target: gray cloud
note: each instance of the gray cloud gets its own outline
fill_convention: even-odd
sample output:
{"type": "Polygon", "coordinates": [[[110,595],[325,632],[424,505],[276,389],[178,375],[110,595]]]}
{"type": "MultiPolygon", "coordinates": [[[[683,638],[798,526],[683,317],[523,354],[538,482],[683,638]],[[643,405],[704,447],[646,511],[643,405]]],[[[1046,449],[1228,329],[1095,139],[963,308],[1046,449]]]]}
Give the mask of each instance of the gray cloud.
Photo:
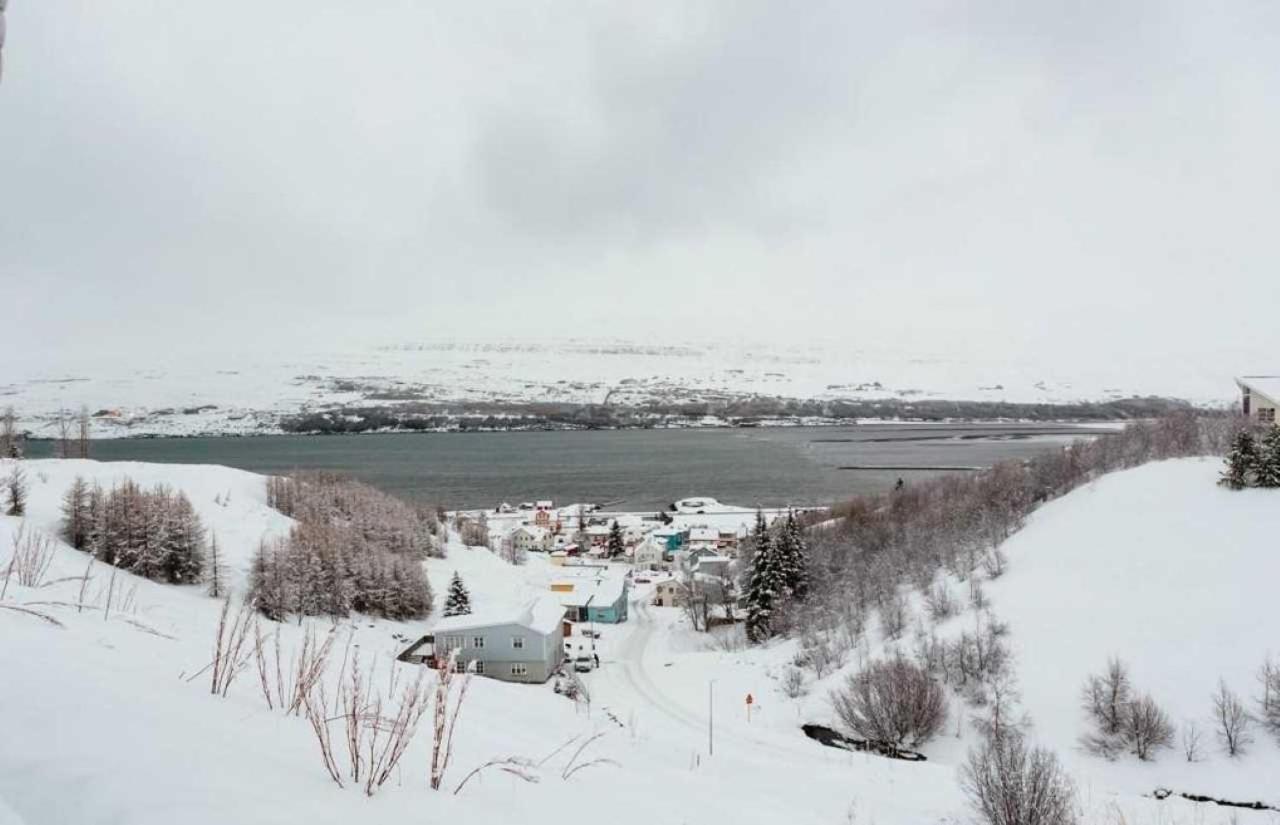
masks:
{"type": "Polygon", "coordinates": [[[360,6],[323,2],[181,4],[116,0],[22,0],[10,5],[0,112],[0,286],[8,296],[2,334],[34,342],[48,358],[92,348],[141,356],[218,347],[309,346],[437,335],[609,334],[677,340],[685,336],[823,337],[951,352],[1015,347],[1051,358],[1157,357],[1216,348],[1261,358],[1277,350],[1274,208],[1280,123],[1272,85],[1280,65],[1280,20],[1273,4],[968,2],[910,4],[786,3],[429,5],[405,0],[360,6]]]}

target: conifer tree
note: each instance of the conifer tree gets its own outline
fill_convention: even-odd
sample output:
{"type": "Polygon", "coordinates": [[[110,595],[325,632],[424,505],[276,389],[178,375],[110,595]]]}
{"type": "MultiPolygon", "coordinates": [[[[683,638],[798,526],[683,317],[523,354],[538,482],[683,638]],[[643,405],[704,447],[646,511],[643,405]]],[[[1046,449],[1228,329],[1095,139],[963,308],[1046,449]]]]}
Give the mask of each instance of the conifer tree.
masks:
{"type": "Polygon", "coordinates": [[[225,560],[215,533],[210,536],[207,571],[208,594],[212,597],[221,599],[226,595],[227,587],[227,570],[225,560]]]}
{"type": "Polygon", "coordinates": [[[1249,486],[1257,461],[1257,448],[1252,434],[1246,429],[1241,429],[1234,437],[1230,448],[1225,458],[1225,466],[1220,479],[1220,484],[1234,490],[1238,490],[1249,486]]]}
{"type": "Polygon", "coordinates": [[[471,610],[469,593],[459,574],[455,571],[451,580],[444,609],[444,617],[470,614],[471,610]]]}
{"type": "Polygon", "coordinates": [[[763,642],[772,635],[773,612],[783,598],[785,585],[779,563],[777,549],[766,523],[762,512],[758,511],[753,536],[754,553],[747,593],[747,609],[746,632],[749,640],[755,643],[763,642]]]}
{"type": "Polygon", "coordinates": [[[807,546],[801,529],[792,511],[789,511],[778,537],[778,555],[787,591],[792,598],[801,602],[808,594],[809,586],[807,546]]]}
{"type": "Polygon", "coordinates": [[[69,487],[63,498],[62,509],[63,518],[62,531],[64,539],[73,547],[82,550],[87,548],[91,527],[90,498],[90,488],[82,477],[77,476],[69,487]]]}
{"type": "Polygon", "coordinates": [[[19,466],[14,466],[5,482],[9,500],[7,514],[13,516],[21,516],[25,514],[27,494],[27,484],[24,470],[19,466]]]}
{"type": "Polygon", "coordinates": [[[1261,440],[1255,464],[1256,482],[1259,487],[1268,488],[1280,488],[1280,426],[1269,428],[1261,440]]]}
{"type": "Polygon", "coordinates": [[[607,541],[607,553],[610,558],[615,558],[624,554],[625,550],[625,545],[622,531],[618,522],[614,520],[610,528],[607,541]]]}

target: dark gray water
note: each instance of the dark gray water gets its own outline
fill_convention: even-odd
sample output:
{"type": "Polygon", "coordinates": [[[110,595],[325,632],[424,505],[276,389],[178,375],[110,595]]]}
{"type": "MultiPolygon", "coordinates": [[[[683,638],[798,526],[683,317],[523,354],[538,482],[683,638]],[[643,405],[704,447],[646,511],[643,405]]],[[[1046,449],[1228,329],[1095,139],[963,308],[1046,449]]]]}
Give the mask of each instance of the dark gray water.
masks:
{"type": "MultiPolygon", "coordinates": [[[[909,481],[952,468],[986,466],[1004,458],[1023,458],[1097,431],[1064,425],[974,424],[872,424],[840,427],[398,434],[343,436],[275,436],[105,440],[93,442],[94,459],[223,464],[265,474],[301,469],[339,470],[404,497],[454,508],[473,508],[542,498],[615,503],[620,509],[653,510],[679,498],[698,495],[746,506],[825,505],[855,494],[887,489],[900,477],[909,481]]],[[[49,455],[50,443],[32,445],[31,456],[49,455]]]]}

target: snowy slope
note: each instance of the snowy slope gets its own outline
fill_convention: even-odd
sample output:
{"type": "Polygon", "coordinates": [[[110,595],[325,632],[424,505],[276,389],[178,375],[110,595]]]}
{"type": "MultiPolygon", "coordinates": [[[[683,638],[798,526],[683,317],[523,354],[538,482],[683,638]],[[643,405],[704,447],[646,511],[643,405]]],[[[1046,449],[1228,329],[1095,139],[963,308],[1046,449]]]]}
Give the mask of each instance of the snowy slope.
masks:
{"type": "Polygon", "coordinates": [[[1280,806],[1280,745],[1260,728],[1254,731],[1256,742],[1242,758],[1228,759],[1213,737],[1211,696],[1222,677],[1252,707],[1258,688],[1255,675],[1267,655],[1280,656],[1280,608],[1276,593],[1280,575],[1280,491],[1259,490],[1229,491],[1215,485],[1221,462],[1215,459],[1186,459],[1154,463],[1104,477],[1035,513],[1027,527],[1006,543],[1011,571],[988,589],[998,615],[1012,626],[1024,705],[1033,718],[1037,735],[1069,758],[1074,768],[1096,786],[1146,793],[1159,786],[1241,800],[1261,799],[1280,806]],[[1178,725],[1193,719],[1206,733],[1204,761],[1189,765],[1178,747],[1162,752],[1154,764],[1140,764],[1131,756],[1112,763],[1081,753],[1076,742],[1085,729],[1079,703],[1081,685],[1088,674],[1100,672],[1111,655],[1129,662],[1136,687],[1152,693],[1178,725]]]}
{"type": "Polygon", "coordinates": [[[640,404],[651,401],[671,403],[756,395],[811,399],[933,399],[1058,403],[1156,394],[1218,404],[1232,395],[1231,375],[1221,365],[1241,362],[1229,357],[1205,358],[1194,365],[1186,357],[1140,364],[1131,360],[1065,366],[1011,353],[965,358],[946,353],[834,345],[757,346],[717,340],[662,346],[617,340],[554,339],[543,341],[435,341],[329,352],[218,355],[169,361],[162,354],[145,364],[87,357],[73,363],[23,363],[10,366],[0,377],[0,404],[15,406],[25,427],[41,437],[57,436],[57,411],[87,405],[90,411],[107,413],[93,420],[95,437],[160,434],[277,432],[279,416],[370,399],[367,403],[394,403],[397,399],[439,403],[471,402],[512,403],[541,402],[640,404]]]}
{"type": "MultiPolygon", "coordinates": [[[[756,650],[722,651],[688,630],[678,610],[645,607],[641,589],[628,624],[600,627],[602,669],[585,677],[594,702],[578,706],[542,686],[516,686],[478,678],[473,684],[463,711],[446,793],[426,788],[428,726],[424,725],[398,776],[372,800],[353,788],[339,789],[326,777],[306,722],[267,709],[251,671],[234,685],[227,699],[212,698],[200,669],[207,664],[219,605],[198,588],[165,586],[121,575],[136,593],[131,607],[107,620],[94,594],[102,586],[101,568],[83,613],[73,603],[79,582],[55,580],[83,573],[85,556],[60,545],[47,588],[12,587],[4,603],[42,608],[65,625],[57,628],[27,615],[0,611],[0,822],[44,823],[345,823],[353,821],[508,821],[513,811],[532,825],[562,823],[572,811],[625,823],[777,822],[918,825],[969,821],[953,767],[962,747],[943,741],[929,752],[934,761],[918,765],[825,749],[803,738],[796,726],[823,712],[819,694],[793,704],[779,694],[775,677],[795,650],[791,641],[756,650]],[[549,757],[532,785],[492,770],[455,797],[450,791],[470,769],[493,757],[519,755],[542,759],[571,737],[604,732],[589,754],[616,761],[561,779],[566,752],[549,757]],[[707,754],[709,691],[715,698],[715,755],[707,754]],[[758,710],[749,723],[741,699],[753,692],[758,710]]],[[[218,467],[128,465],[134,479],[185,489],[232,556],[247,560],[258,532],[288,529],[288,521],[264,507],[260,477],[218,467]]],[[[453,544],[447,558],[426,563],[438,595],[455,569],[465,578],[478,610],[505,605],[544,591],[553,572],[540,557],[516,569],[485,550],[453,544]]],[[[1113,809],[1132,823],[1227,823],[1228,814],[1179,801],[1157,803],[1138,796],[1149,789],[1081,758],[1077,765],[1108,783],[1087,799],[1091,821],[1110,821],[1113,809]]],[[[78,473],[108,483],[124,465],[51,461],[25,463],[34,486],[29,518],[0,517],[0,563],[17,528],[54,530],[60,489],[78,473]]],[[[384,676],[392,666],[391,657],[431,623],[396,623],[357,617],[337,624],[337,632],[384,676]]],[[[1026,544],[1000,587],[1000,610],[1015,613],[1019,576],[1031,587],[1060,587],[1056,576],[1041,578],[1026,544]]],[[[1027,706],[1046,720],[1037,735],[1055,738],[1053,698],[1029,674],[1046,666],[1023,650],[1027,706]]],[[[1082,491],[1037,515],[1026,535],[1034,537],[1051,518],[1067,521],[1091,492],[1082,491]]],[[[1160,674],[1139,668],[1139,653],[1131,653],[1137,676],[1160,693],[1160,674]]],[[[1034,620],[1015,621],[1020,646],[1035,638],[1034,620]]],[[[303,627],[279,626],[287,650],[298,643],[303,627]]],[[[1244,825],[1269,823],[1263,815],[1241,814],[1244,825]]],[[[311,624],[327,632],[328,620],[311,624]]]]}

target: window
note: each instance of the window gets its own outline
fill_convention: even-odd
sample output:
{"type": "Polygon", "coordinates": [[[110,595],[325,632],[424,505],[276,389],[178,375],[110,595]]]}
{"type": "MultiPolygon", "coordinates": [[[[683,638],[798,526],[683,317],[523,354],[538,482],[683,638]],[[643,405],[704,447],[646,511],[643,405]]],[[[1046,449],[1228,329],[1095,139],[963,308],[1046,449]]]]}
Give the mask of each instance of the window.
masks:
{"type": "Polygon", "coordinates": [[[511,664],[511,676],[524,676],[528,674],[527,666],[524,664],[511,664]]]}
{"type": "Polygon", "coordinates": [[[467,666],[468,663],[460,659],[456,659],[454,665],[454,671],[457,673],[462,673],[466,672],[467,666]]]}
{"type": "Polygon", "coordinates": [[[472,648],[484,648],[484,644],[485,640],[483,636],[477,636],[472,638],[472,648]]]}
{"type": "Polygon", "coordinates": [[[1265,423],[1275,423],[1276,419],[1276,408],[1260,408],[1258,410],[1258,421],[1265,423]]]}
{"type": "Polygon", "coordinates": [[[485,666],[483,661],[479,660],[475,660],[473,664],[474,664],[474,673],[479,675],[483,675],[485,671],[485,666]]]}
{"type": "Polygon", "coordinates": [[[525,645],[525,638],[522,636],[516,636],[512,638],[512,645],[513,649],[524,649],[525,645]]]}

